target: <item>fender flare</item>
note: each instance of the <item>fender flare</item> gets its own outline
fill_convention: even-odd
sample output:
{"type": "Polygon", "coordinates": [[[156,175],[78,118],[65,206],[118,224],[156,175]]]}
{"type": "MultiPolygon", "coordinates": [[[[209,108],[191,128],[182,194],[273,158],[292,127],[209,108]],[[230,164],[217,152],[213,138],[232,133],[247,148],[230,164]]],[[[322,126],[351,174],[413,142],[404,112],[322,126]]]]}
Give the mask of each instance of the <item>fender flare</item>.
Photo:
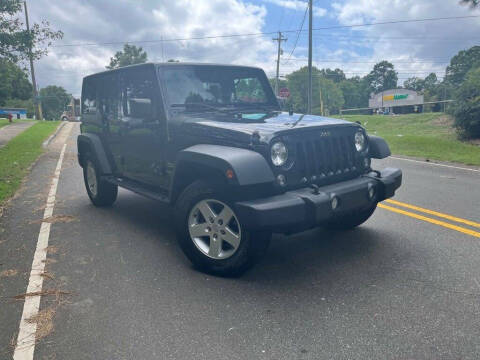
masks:
{"type": "Polygon", "coordinates": [[[369,136],[369,153],[370,157],[377,159],[383,159],[391,155],[391,152],[389,147],[387,143],[383,138],[376,136],[369,136]]]}
{"type": "MultiPolygon", "coordinates": [[[[180,167],[182,163],[191,163],[214,169],[225,175],[228,169],[233,170],[234,175],[232,179],[228,179],[228,183],[234,185],[245,186],[273,182],[274,180],[274,175],[266,159],[259,153],[251,150],[240,148],[217,145],[199,144],[185,149],[179,152],[177,156],[176,170],[180,167]]],[[[176,179],[177,171],[175,171],[173,182],[175,185],[176,179]]]]}
{"type": "Polygon", "coordinates": [[[82,134],[77,137],[78,160],[81,167],[83,167],[83,157],[86,148],[93,153],[96,158],[102,174],[111,174],[112,170],[105,151],[103,145],[99,136],[95,134],[82,134]]]}

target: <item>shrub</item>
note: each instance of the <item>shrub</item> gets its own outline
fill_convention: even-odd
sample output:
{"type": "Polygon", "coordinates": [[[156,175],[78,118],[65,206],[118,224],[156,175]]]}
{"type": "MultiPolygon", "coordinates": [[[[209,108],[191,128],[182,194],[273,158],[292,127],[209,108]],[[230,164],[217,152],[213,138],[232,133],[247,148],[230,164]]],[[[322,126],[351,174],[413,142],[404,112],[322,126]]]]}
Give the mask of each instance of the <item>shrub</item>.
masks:
{"type": "Polygon", "coordinates": [[[480,138],[480,67],[479,67],[470,71],[462,85],[458,89],[455,94],[455,101],[452,111],[455,118],[455,126],[462,138],[480,138]]]}

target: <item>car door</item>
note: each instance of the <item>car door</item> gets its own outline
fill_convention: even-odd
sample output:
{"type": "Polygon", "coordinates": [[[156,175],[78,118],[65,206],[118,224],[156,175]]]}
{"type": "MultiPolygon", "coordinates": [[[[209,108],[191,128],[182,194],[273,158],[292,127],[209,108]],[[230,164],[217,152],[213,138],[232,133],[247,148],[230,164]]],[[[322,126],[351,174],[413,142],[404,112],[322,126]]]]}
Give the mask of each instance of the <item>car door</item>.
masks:
{"type": "Polygon", "coordinates": [[[122,75],[122,100],[121,104],[122,110],[122,125],[125,127],[123,149],[125,165],[125,177],[151,187],[165,187],[165,167],[166,119],[160,95],[158,83],[153,65],[125,70],[122,75]]]}
{"type": "Polygon", "coordinates": [[[124,142],[124,133],[120,116],[120,85],[118,72],[111,73],[102,75],[98,80],[99,84],[98,89],[98,93],[99,111],[103,126],[103,137],[108,156],[113,167],[114,174],[119,177],[123,176],[125,165],[123,140],[124,142]]]}

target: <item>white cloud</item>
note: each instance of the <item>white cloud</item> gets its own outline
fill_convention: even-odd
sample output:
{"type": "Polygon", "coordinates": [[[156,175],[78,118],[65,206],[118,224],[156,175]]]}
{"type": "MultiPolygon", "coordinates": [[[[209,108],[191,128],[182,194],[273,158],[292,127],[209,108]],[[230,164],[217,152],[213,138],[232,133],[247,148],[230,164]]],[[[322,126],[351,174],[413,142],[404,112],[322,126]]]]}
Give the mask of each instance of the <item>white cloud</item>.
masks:
{"type": "MultiPolygon", "coordinates": [[[[265,1],[276,5],[282,7],[292,10],[298,11],[299,10],[305,11],[308,3],[309,2],[297,0],[265,0],[265,1]]],[[[320,17],[324,16],[327,12],[327,10],[323,8],[317,6],[313,6],[313,16],[320,17]]]]}
{"type": "Polygon", "coordinates": [[[47,0],[38,0],[31,3],[29,12],[34,21],[39,21],[45,13],[53,28],[63,30],[66,37],[55,45],[67,44],[119,42],[114,45],[90,46],[52,47],[48,56],[37,62],[37,76],[41,87],[51,84],[61,85],[77,96],[80,92],[82,78],[89,74],[104,70],[111,56],[122,47],[122,42],[130,42],[145,49],[148,54],[149,61],[158,62],[172,58],[187,61],[230,63],[261,66],[267,71],[274,68],[275,52],[275,44],[270,40],[271,36],[251,36],[184,41],[155,42],[134,43],[136,41],[216,36],[235,34],[261,33],[264,25],[266,14],[265,7],[246,3],[239,0],[218,0],[200,1],[196,0],[156,1],[143,2],[141,7],[136,0],[117,2],[88,0],[80,2],[73,0],[63,0],[61,5],[47,0]]]}
{"type": "MultiPolygon", "coordinates": [[[[392,61],[399,72],[400,83],[403,83],[404,78],[416,75],[422,77],[431,72],[436,72],[440,77],[444,75],[445,67],[449,62],[450,58],[462,49],[466,49],[478,43],[476,36],[480,31],[480,18],[466,19],[416,22],[355,28],[349,33],[353,36],[350,44],[358,37],[364,36],[369,40],[362,40],[371,50],[370,60],[373,62],[384,59],[392,61]]],[[[346,0],[332,4],[336,17],[341,24],[348,25],[396,20],[412,20],[426,18],[480,15],[480,11],[472,11],[467,7],[459,5],[459,0],[412,0],[392,1],[370,0],[346,0]]]]}

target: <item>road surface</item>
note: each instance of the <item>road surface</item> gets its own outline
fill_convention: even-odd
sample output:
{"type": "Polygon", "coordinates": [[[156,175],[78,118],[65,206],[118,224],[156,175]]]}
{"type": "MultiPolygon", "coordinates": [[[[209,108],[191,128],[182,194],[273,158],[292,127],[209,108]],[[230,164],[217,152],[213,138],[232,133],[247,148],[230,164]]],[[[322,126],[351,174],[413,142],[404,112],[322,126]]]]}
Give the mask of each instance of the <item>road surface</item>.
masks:
{"type": "Polygon", "coordinates": [[[57,359],[479,359],[480,353],[480,171],[391,158],[375,162],[375,167],[395,166],[404,169],[404,182],[393,202],[384,202],[369,221],[355,231],[329,232],[319,229],[292,236],[275,236],[265,260],[239,279],[216,278],[195,271],[176,245],[168,208],[123,190],[113,208],[103,209],[92,207],[85,192],[81,170],[76,161],[76,137],[79,125],[67,124],[34,167],[22,190],[10,203],[0,221],[0,358],[12,358],[15,348],[18,359],[57,359]],[[47,253],[44,262],[42,296],[38,316],[28,322],[21,320],[27,306],[22,296],[32,278],[32,263],[36,249],[38,254],[47,253]],[[49,192],[56,181],[55,168],[59,175],[53,206],[47,249],[37,249],[40,228],[49,192]],[[19,331],[27,335],[32,322],[36,324],[37,338],[26,350],[15,346],[19,331]],[[65,142],[66,146],[59,170],[59,158],[65,142]]]}

